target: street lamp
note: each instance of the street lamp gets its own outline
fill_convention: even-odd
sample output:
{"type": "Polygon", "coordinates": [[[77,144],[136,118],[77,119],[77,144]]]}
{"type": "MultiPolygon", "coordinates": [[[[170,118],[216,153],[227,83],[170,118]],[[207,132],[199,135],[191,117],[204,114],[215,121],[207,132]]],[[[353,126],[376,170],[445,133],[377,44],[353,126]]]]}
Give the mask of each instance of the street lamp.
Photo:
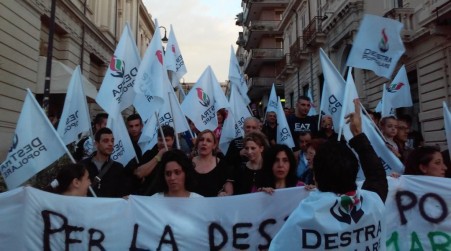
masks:
{"type": "Polygon", "coordinates": [[[164,37],[161,39],[163,43],[167,43],[168,42],[167,33],[166,27],[162,26],[158,27],[161,29],[161,28],[164,29],[164,37]]]}

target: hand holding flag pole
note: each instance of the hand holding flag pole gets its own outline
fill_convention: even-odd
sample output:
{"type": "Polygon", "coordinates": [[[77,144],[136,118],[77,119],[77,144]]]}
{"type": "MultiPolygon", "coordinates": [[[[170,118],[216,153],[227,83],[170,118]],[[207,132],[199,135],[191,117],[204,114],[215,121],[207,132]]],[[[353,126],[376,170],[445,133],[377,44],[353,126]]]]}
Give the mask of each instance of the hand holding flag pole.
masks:
{"type": "Polygon", "coordinates": [[[168,149],[167,142],[166,142],[164,133],[162,129],[162,127],[160,123],[158,118],[160,117],[158,116],[157,112],[155,112],[155,115],[157,119],[157,123],[161,134],[165,149],[166,149],[167,152],[168,149]]]}
{"type": "MultiPolygon", "coordinates": [[[[379,128],[372,119],[370,119],[371,122],[378,133],[384,141],[386,144],[387,142],[387,141],[383,135],[379,128]]],[[[366,116],[368,116],[368,118],[371,118],[371,117],[363,105],[360,102],[360,105],[366,116]]]]}

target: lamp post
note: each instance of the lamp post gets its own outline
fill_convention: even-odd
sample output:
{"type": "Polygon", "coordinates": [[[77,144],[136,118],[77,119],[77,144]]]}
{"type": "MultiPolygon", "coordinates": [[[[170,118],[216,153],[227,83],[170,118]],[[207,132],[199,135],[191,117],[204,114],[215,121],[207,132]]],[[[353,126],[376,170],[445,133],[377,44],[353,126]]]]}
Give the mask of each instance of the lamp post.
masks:
{"type": "Polygon", "coordinates": [[[162,40],[162,42],[166,44],[168,42],[167,33],[166,27],[162,26],[160,26],[157,28],[164,29],[164,37],[160,40],[162,40]]]}

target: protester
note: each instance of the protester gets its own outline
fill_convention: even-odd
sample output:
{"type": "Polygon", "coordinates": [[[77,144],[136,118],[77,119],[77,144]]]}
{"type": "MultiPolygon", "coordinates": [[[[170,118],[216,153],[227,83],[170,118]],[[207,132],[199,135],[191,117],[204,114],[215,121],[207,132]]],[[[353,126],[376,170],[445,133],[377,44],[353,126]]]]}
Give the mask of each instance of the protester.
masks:
{"type": "Polygon", "coordinates": [[[394,138],[397,134],[397,128],[398,124],[396,118],[392,116],[388,117],[385,117],[380,120],[380,129],[384,137],[385,137],[386,145],[398,158],[401,158],[401,154],[399,153],[399,149],[395,141],[394,142],[394,138]]]}
{"type": "Polygon", "coordinates": [[[321,138],[329,140],[337,140],[338,138],[338,134],[334,131],[334,127],[332,117],[329,115],[323,115],[321,118],[321,123],[320,127],[321,127],[319,132],[318,133],[317,138],[321,138]]]}
{"type": "Polygon", "coordinates": [[[286,105],[283,109],[284,113],[286,118],[289,118],[287,117],[291,115],[291,113],[290,108],[287,106],[286,105]]]}
{"type": "Polygon", "coordinates": [[[278,189],[297,186],[299,184],[297,180],[296,171],[296,161],[292,151],[288,146],[280,144],[276,144],[270,148],[268,153],[265,155],[263,163],[263,178],[262,187],[258,190],[264,191],[270,194],[274,192],[274,189],[278,189]]]}
{"type": "Polygon", "coordinates": [[[381,250],[385,243],[385,236],[381,236],[380,231],[376,231],[385,222],[384,215],[384,204],[388,191],[388,186],[384,169],[379,159],[366,136],[362,131],[359,100],[354,100],[355,112],[350,114],[346,117],[354,137],[348,142],[357,154],[363,171],[366,178],[361,189],[357,189],[356,180],[359,167],[359,163],[353,152],[344,142],[328,141],[321,146],[314,159],[313,169],[318,191],[312,191],[307,198],[300,202],[299,206],[292,213],[272,241],[269,250],[294,250],[309,249],[326,250],[326,247],[330,247],[345,249],[365,249],[365,247],[374,247],[375,242],[381,250]],[[375,231],[364,238],[350,236],[346,242],[340,236],[350,235],[358,229],[364,229],[367,226],[373,226],[375,231]],[[324,235],[327,241],[329,233],[334,233],[336,242],[322,241],[324,235]]]}
{"type": "Polygon", "coordinates": [[[77,196],[87,196],[89,186],[92,184],[89,178],[89,173],[85,166],[78,164],[69,164],[61,167],[56,177],[49,186],[46,190],[57,193],[62,195],[77,196]]]}
{"type": "Polygon", "coordinates": [[[313,139],[307,144],[306,149],[307,147],[306,154],[307,164],[307,168],[304,172],[299,179],[301,181],[306,185],[313,185],[315,184],[313,172],[313,161],[317,151],[318,151],[321,145],[327,141],[324,139],[313,139]]]}
{"type": "Polygon", "coordinates": [[[217,111],[217,116],[218,126],[214,131],[214,133],[217,139],[219,140],[221,137],[222,129],[224,122],[224,121],[227,117],[228,114],[226,109],[224,108],[221,109],[217,111]]]}
{"type": "MultiPolygon", "coordinates": [[[[239,168],[241,165],[247,161],[246,151],[244,150],[243,141],[243,136],[235,139],[230,142],[229,147],[226,154],[224,158],[227,162],[235,168],[239,168]]],[[[260,131],[259,126],[260,122],[257,118],[253,117],[248,117],[244,119],[243,124],[244,136],[252,132],[256,131],[260,131]]]]}
{"type": "Polygon", "coordinates": [[[153,195],[156,191],[156,168],[161,160],[163,154],[168,151],[173,149],[175,134],[174,130],[171,126],[163,125],[159,131],[158,129],[158,140],[156,145],[151,149],[145,152],[142,157],[141,165],[137,167],[134,173],[141,181],[140,187],[133,192],[141,195],[153,195]],[[161,133],[162,130],[163,136],[161,133]]]}
{"type": "Polygon", "coordinates": [[[413,149],[407,144],[409,131],[410,129],[407,120],[405,116],[399,116],[398,119],[397,124],[398,122],[397,129],[397,133],[395,137],[394,138],[395,143],[397,144],[398,150],[399,153],[401,157],[401,161],[405,164],[407,160],[407,158],[409,154],[413,149]]]}
{"type": "Polygon", "coordinates": [[[164,153],[161,159],[161,163],[158,168],[157,189],[156,187],[157,193],[151,197],[187,197],[191,198],[200,197],[204,197],[194,192],[195,182],[193,170],[193,164],[183,151],[175,149],[164,153]]]}
{"type": "Polygon", "coordinates": [[[406,114],[401,116],[402,120],[406,122],[409,129],[408,138],[407,143],[406,143],[409,148],[414,149],[424,145],[424,139],[421,133],[422,132],[417,131],[412,128],[412,117],[409,115],[406,114]]]}
{"type": "Polygon", "coordinates": [[[211,130],[204,130],[198,134],[195,146],[196,153],[192,160],[194,165],[195,177],[197,181],[197,186],[195,192],[206,197],[225,196],[233,194],[233,180],[232,176],[233,168],[225,161],[221,160],[216,156],[218,144],[218,140],[211,130]]]}
{"type": "Polygon", "coordinates": [[[316,136],[318,129],[318,116],[308,116],[311,106],[311,99],[306,96],[300,96],[296,105],[296,113],[286,118],[289,125],[293,138],[297,138],[301,132],[310,132],[314,136],[316,136]]]}
{"type": "Polygon", "coordinates": [[[262,187],[263,183],[263,174],[262,170],[263,164],[263,156],[264,152],[268,149],[269,145],[266,138],[264,134],[255,131],[246,135],[244,142],[244,147],[248,161],[244,163],[241,167],[235,169],[235,194],[244,194],[249,193],[256,192],[258,188],[262,187]]]}
{"type": "Polygon", "coordinates": [[[443,157],[439,149],[429,146],[424,146],[416,149],[411,152],[406,162],[405,174],[416,175],[422,175],[440,177],[445,177],[447,166],[445,165],[443,157]]]}
{"type": "Polygon", "coordinates": [[[299,150],[295,152],[294,151],[295,158],[296,156],[297,165],[296,174],[298,178],[299,179],[300,179],[304,172],[307,170],[308,166],[307,155],[306,157],[307,151],[307,146],[310,142],[312,139],[311,133],[309,132],[301,132],[298,136],[299,142],[298,140],[299,150]]]}
{"type": "MultiPolygon", "coordinates": [[[[95,150],[95,146],[94,142],[91,137],[87,136],[83,138],[77,143],[77,144],[75,152],[73,156],[76,161],[80,161],[92,155],[92,154],[95,150]]],[[[95,135],[98,130],[107,126],[108,113],[98,113],[95,117],[93,121],[93,129],[92,127],[93,132],[91,132],[95,135]]]]}
{"type": "Polygon", "coordinates": [[[143,122],[141,116],[138,114],[133,114],[127,117],[127,129],[130,137],[137,157],[139,162],[141,162],[142,152],[140,147],[138,143],[140,137],[142,133],[143,125],[144,127],[143,122]]]}
{"type": "Polygon", "coordinates": [[[122,197],[129,194],[130,186],[129,181],[125,174],[123,165],[118,162],[112,160],[110,157],[113,151],[114,141],[114,137],[112,131],[108,128],[105,127],[98,130],[95,136],[95,144],[97,151],[90,157],[81,162],[87,169],[89,173],[89,177],[93,186],[94,191],[98,197],[122,197]]]}
{"type": "Polygon", "coordinates": [[[275,112],[271,111],[266,113],[266,120],[262,127],[262,132],[267,138],[271,146],[276,144],[277,136],[277,117],[275,112]]]}

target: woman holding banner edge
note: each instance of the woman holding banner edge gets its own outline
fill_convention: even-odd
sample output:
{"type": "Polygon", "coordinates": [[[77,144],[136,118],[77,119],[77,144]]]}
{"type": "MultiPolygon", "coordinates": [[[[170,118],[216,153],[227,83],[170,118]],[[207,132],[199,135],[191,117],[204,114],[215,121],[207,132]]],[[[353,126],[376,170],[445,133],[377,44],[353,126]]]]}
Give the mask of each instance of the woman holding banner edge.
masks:
{"type": "Polygon", "coordinates": [[[385,234],[381,227],[384,223],[385,208],[384,204],[388,191],[388,185],[385,172],[381,162],[377,156],[368,139],[362,131],[360,112],[360,104],[359,100],[354,100],[355,112],[345,116],[354,137],[349,141],[349,145],[354,149],[360,159],[360,163],[366,178],[361,189],[357,189],[356,180],[358,169],[358,161],[351,149],[345,143],[331,141],[324,143],[315,156],[313,170],[318,191],[312,191],[309,196],[300,203],[273,239],[269,250],[332,249],[363,249],[377,246],[378,249],[384,250],[385,244],[385,234]],[[371,231],[371,235],[362,236],[355,230],[362,229],[371,231]],[[332,242],[327,238],[334,237],[332,242]]]}

